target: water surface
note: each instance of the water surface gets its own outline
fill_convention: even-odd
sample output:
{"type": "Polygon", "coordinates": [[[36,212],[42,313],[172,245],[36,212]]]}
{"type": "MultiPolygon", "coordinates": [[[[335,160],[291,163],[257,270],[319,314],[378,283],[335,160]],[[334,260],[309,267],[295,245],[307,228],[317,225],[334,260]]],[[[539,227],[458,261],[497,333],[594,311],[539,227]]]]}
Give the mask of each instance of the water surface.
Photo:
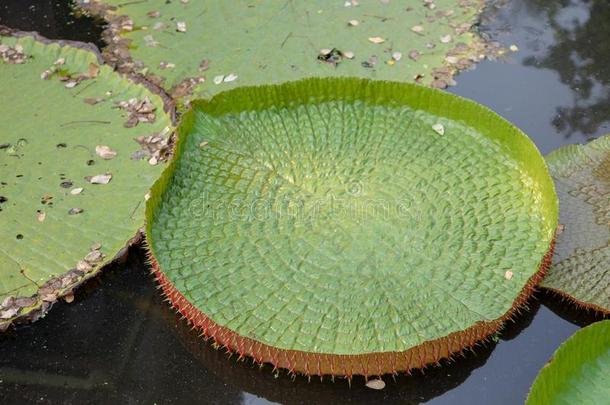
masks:
{"type": "MultiPolygon", "coordinates": [[[[581,312],[547,294],[538,293],[530,303],[528,310],[509,323],[497,342],[487,342],[447,364],[393,379],[386,376],[387,387],[382,391],[367,390],[362,379],[355,379],[350,388],[345,380],[319,382],[273,373],[270,367],[253,366],[250,361],[238,362],[202,341],[162,300],[143,260],[141,251],[133,249],[126,265],[116,265],[78,291],[72,304],[60,303],[42,320],[0,336],[0,397],[3,404],[32,403],[95,403],[160,404],[205,403],[214,404],[411,403],[448,404],[522,404],[533,379],[559,345],[577,329],[597,319],[593,315],[581,312]]],[[[501,62],[483,62],[474,70],[460,74],[451,92],[471,98],[492,108],[528,133],[544,154],[564,144],[582,142],[610,131],[610,46],[610,3],[605,0],[513,0],[503,7],[490,7],[481,26],[481,31],[506,45],[516,44],[520,49],[501,62]]],[[[0,6],[0,23],[25,30],[37,30],[49,37],[99,42],[99,27],[70,16],[66,3],[57,1],[3,0],[0,6]]]]}

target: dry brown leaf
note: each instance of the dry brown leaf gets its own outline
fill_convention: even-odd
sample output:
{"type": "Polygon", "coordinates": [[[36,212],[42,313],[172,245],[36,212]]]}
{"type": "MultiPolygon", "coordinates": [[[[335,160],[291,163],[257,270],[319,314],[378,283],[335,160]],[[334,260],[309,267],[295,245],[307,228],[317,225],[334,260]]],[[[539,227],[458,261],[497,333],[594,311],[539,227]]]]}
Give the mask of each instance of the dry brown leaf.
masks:
{"type": "Polygon", "coordinates": [[[103,159],[108,160],[112,159],[117,156],[117,152],[113,150],[109,147],[105,145],[97,145],[95,149],[97,155],[101,157],[103,159]]]}

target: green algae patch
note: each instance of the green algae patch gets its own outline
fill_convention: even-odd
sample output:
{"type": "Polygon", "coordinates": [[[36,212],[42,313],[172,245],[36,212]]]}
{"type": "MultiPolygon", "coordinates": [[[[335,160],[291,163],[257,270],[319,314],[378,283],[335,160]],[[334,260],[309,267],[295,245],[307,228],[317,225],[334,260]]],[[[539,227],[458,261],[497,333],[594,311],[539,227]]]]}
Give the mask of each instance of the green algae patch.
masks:
{"type": "Polygon", "coordinates": [[[418,85],[355,79],[309,79],[280,85],[240,88],[217,95],[209,101],[196,101],[183,119],[173,161],[153,188],[147,207],[147,238],[156,275],[170,301],[201,331],[232,351],[303,374],[369,375],[408,370],[448,357],[494,333],[524,303],[547,266],[557,223],[557,199],[544,161],[528,137],[493,112],[473,102],[418,85]]]}
{"type": "Polygon", "coordinates": [[[134,83],[101,63],[98,52],[84,44],[48,41],[34,34],[14,33],[0,37],[0,75],[5,85],[0,93],[0,104],[3,108],[0,120],[0,274],[0,328],[4,328],[17,318],[34,319],[44,313],[58,297],[65,296],[71,301],[73,287],[95,274],[133,238],[144,223],[145,195],[162,170],[162,166],[148,163],[153,156],[133,139],[142,136],[143,145],[152,134],[165,132],[172,125],[169,114],[165,112],[163,99],[142,85],[134,83]]]}

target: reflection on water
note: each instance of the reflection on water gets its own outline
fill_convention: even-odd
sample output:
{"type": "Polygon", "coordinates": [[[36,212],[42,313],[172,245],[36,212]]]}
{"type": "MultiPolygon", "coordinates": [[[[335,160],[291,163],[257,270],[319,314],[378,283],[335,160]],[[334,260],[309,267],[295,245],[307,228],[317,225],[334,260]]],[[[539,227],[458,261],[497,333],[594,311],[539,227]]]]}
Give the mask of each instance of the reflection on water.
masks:
{"type": "Polygon", "coordinates": [[[0,0],[0,25],[5,25],[12,28],[24,31],[35,31],[50,39],[67,39],[93,43],[100,47],[104,45],[101,39],[102,21],[97,21],[91,18],[81,16],[77,18],[71,10],[71,0],[0,0]]]}
{"type": "Polygon", "coordinates": [[[451,91],[469,97],[489,106],[525,131],[545,154],[565,143],[581,143],[610,131],[610,48],[608,40],[610,36],[610,2],[603,0],[495,0],[484,18],[481,29],[485,34],[507,46],[514,44],[518,46],[519,52],[507,54],[505,63],[483,62],[474,71],[461,74],[457,79],[458,86],[451,91]]]}
{"type": "Polygon", "coordinates": [[[568,0],[551,2],[544,0],[526,2],[532,13],[540,14],[539,19],[543,19],[554,32],[554,43],[546,49],[543,55],[531,55],[524,60],[525,65],[558,71],[561,82],[573,89],[573,100],[571,104],[559,106],[557,110],[558,114],[553,122],[561,132],[568,136],[579,133],[586,135],[595,135],[603,124],[607,125],[610,118],[610,70],[607,66],[610,62],[610,47],[608,46],[610,37],[610,3],[606,0],[594,0],[583,2],[568,0]]]}
{"type": "MultiPolygon", "coordinates": [[[[205,343],[163,302],[142,260],[141,251],[131,251],[128,265],[114,267],[79,291],[74,303],[57,305],[44,320],[0,336],[0,396],[2,404],[27,403],[261,404],[278,403],[288,404],[349,403],[511,404],[522,403],[535,376],[561,342],[581,327],[599,318],[575,310],[548,294],[540,294],[530,302],[530,309],[508,324],[498,341],[482,345],[447,364],[398,378],[384,377],[387,386],[382,392],[363,388],[364,380],[354,379],[351,389],[344,380],[322,382],[273,374],[270,367],[258,368],[247,361],[239,362],[205,343]]],[[[491,107],[526,131],[544,153],[564,144],[582,141],[607,131],[610,117],[610,70],[603,65],[610,61],[609,2],[601,0],[496,0],[493,4],[508,3],[503,7],[491,7],[481,28],[485,33],[507,45],[517,44],[521,51],[510,55],[505,63],[484,62],[473,71],[461,74],[452,92],[472,98],[491,107]]],[[[62,1],[2,0],[0,4],[0,23],[31,29],[38,27],[47,35],[70,35],[72,39],[86,40],[81,31],[65,28],[66,17],[56,7],[62,1]]]]}

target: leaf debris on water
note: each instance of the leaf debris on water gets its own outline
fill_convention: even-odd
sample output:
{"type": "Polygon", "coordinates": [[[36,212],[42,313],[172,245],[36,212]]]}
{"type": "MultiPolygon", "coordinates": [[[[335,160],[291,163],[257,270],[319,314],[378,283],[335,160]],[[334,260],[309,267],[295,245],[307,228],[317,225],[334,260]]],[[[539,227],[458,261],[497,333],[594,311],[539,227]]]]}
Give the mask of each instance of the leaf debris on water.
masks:
{"type": "Polygon", "coordinates": [[[326,49],[321,49],[317,57],[317,60],[336,67],[344,58],[346,58],[344,53],[336,48],[328,49],[324,48],[326,49]]]}
{"type": "Polygon", "coordinates": [[[159,64],[159,68],[163,70],[167,69],[171,69],[175,68],[176,65],[174,63],[161,61],[159,64]]]}
{"type": "Polygon", "coordinates": [[[90,63],[88,69],[88,77],[91,78],[89,79],[98,77],[100,69],[100,67],[99,65],[94,63],[90,63]]]}
{"type": "Polygon", "coordinates": [[[155,105],[150,100],[147,95],[141,100],[134,98],[127,101],[121,101],[117,103],[118,107],[129,112],[128,120],[124,124],[125,127],[129,128],[137,126],[141,122],[151,123],[155,121],[156,117],[155,113],[156,109],[155,105]]]}
{"type": "Polygon", "coordinates": [[[27,57],[23,51],[23,46],[20,44],[15,44],[14,48],[4,44],[0,44],[0,57],[5,63],[10,64],[24,64],[27,57]]]}
{"type": "Polygon", "coordinates": [[[145,35],[143,38],[145,46],[151,47],[155,47],[159,44],[154,38],[152,35],[145,35]]]}
{"type": "Polygon", "coordinates": [[[420,52],[416,50],[412,50],[408,53],[408,57],[414,61],[417,61],[420,56],[420,52]]]}
{"type": "Polygon", "coordinates": [[[208,70],[210,65],[210,60],[208,59],[203,59],[200,64],[199,67],[199,71],[202,72],[208,70]]]}
{"type": "Polygon", "coordinates": [[[168,143],[170,129],[166,127],[163,131],[146,137],[141,135],[134,140],[140,145],[142,149],[132,154],[131,158],[134,160],[138,160],[146,158],[150,164],[155,164],[162,161],[165,161],[169,155],[170,147],[168,143]]]}
{"type": "Polygon", "coordinates": [[[381,390],[384,389],[386,385],[384,381],[380,379],[373,379],[366,382],[366,387],[377,390],[381,390]]]}
{"type": "Polygon", "coordinates": [[[104,173],[106,174],[101,174],[93,176],[86,176],[85,178],[89,183],[94,184],[107,184],[111,181],[112,177],[112,174],[108,173],[104,173]]]}
{"type": "Polygon", "coordinates": [[[432,129],[436,132],[441,135],[444,135],[445,131],[445,129],[443,125],[439,123],[435,123],[437,124],[432,125],[432,129]]]}
{"type": "Polygon", "coordinates": [[[452,36],[448,34],[440,37],[440,42],[445,44],[451,42],[452,40],[452,36]]]}
{"type": "Polygon", "coordinates": [[[223,81],[226,82],[226,83],[235,81],[238,77],[239,76],[233,73],[231,73],[224,77],[223,81]]]}
{"type": "Polygon", "coordinates": [[[82,213],[84,210],[82,208],[74,207],[76,208],[71,208],[68,212],[69,215],[76,215],[82,213]]]}
{"type": "Polygon", "coordinates": [[[108,160],[112,159],[117,156],[117,152],[113,150],[109,147],[105,145],[97,145],[95,149],[97,155],[101,157],[103,159],[108,160]]]}
{"type": "Polygon", "coordinates": [[[93,249],[85,256],[84,260],[90,263],[91,264],[99,262],[104,259],[105,255],[98,249],[93,249]]]}
{"type": "Polygon", "coordinates": [[[90,105],[94,105],[102,101],[104,99],[98,98],[85,98],[84,97],[83,102],[90,105]]]}
{"type": "Polygon", "coordinates": [[[368,60],[362,62],[361,65],[365,68],[373,68],[378,62],[378,58],[376,55],[372,55],[368,60]]]}
{"type": "Polygon", "coordinates": [[[161,15],[160,11],[154,10],[146,13],[146,15],[150,18],[159,18],[161,15]]]}

